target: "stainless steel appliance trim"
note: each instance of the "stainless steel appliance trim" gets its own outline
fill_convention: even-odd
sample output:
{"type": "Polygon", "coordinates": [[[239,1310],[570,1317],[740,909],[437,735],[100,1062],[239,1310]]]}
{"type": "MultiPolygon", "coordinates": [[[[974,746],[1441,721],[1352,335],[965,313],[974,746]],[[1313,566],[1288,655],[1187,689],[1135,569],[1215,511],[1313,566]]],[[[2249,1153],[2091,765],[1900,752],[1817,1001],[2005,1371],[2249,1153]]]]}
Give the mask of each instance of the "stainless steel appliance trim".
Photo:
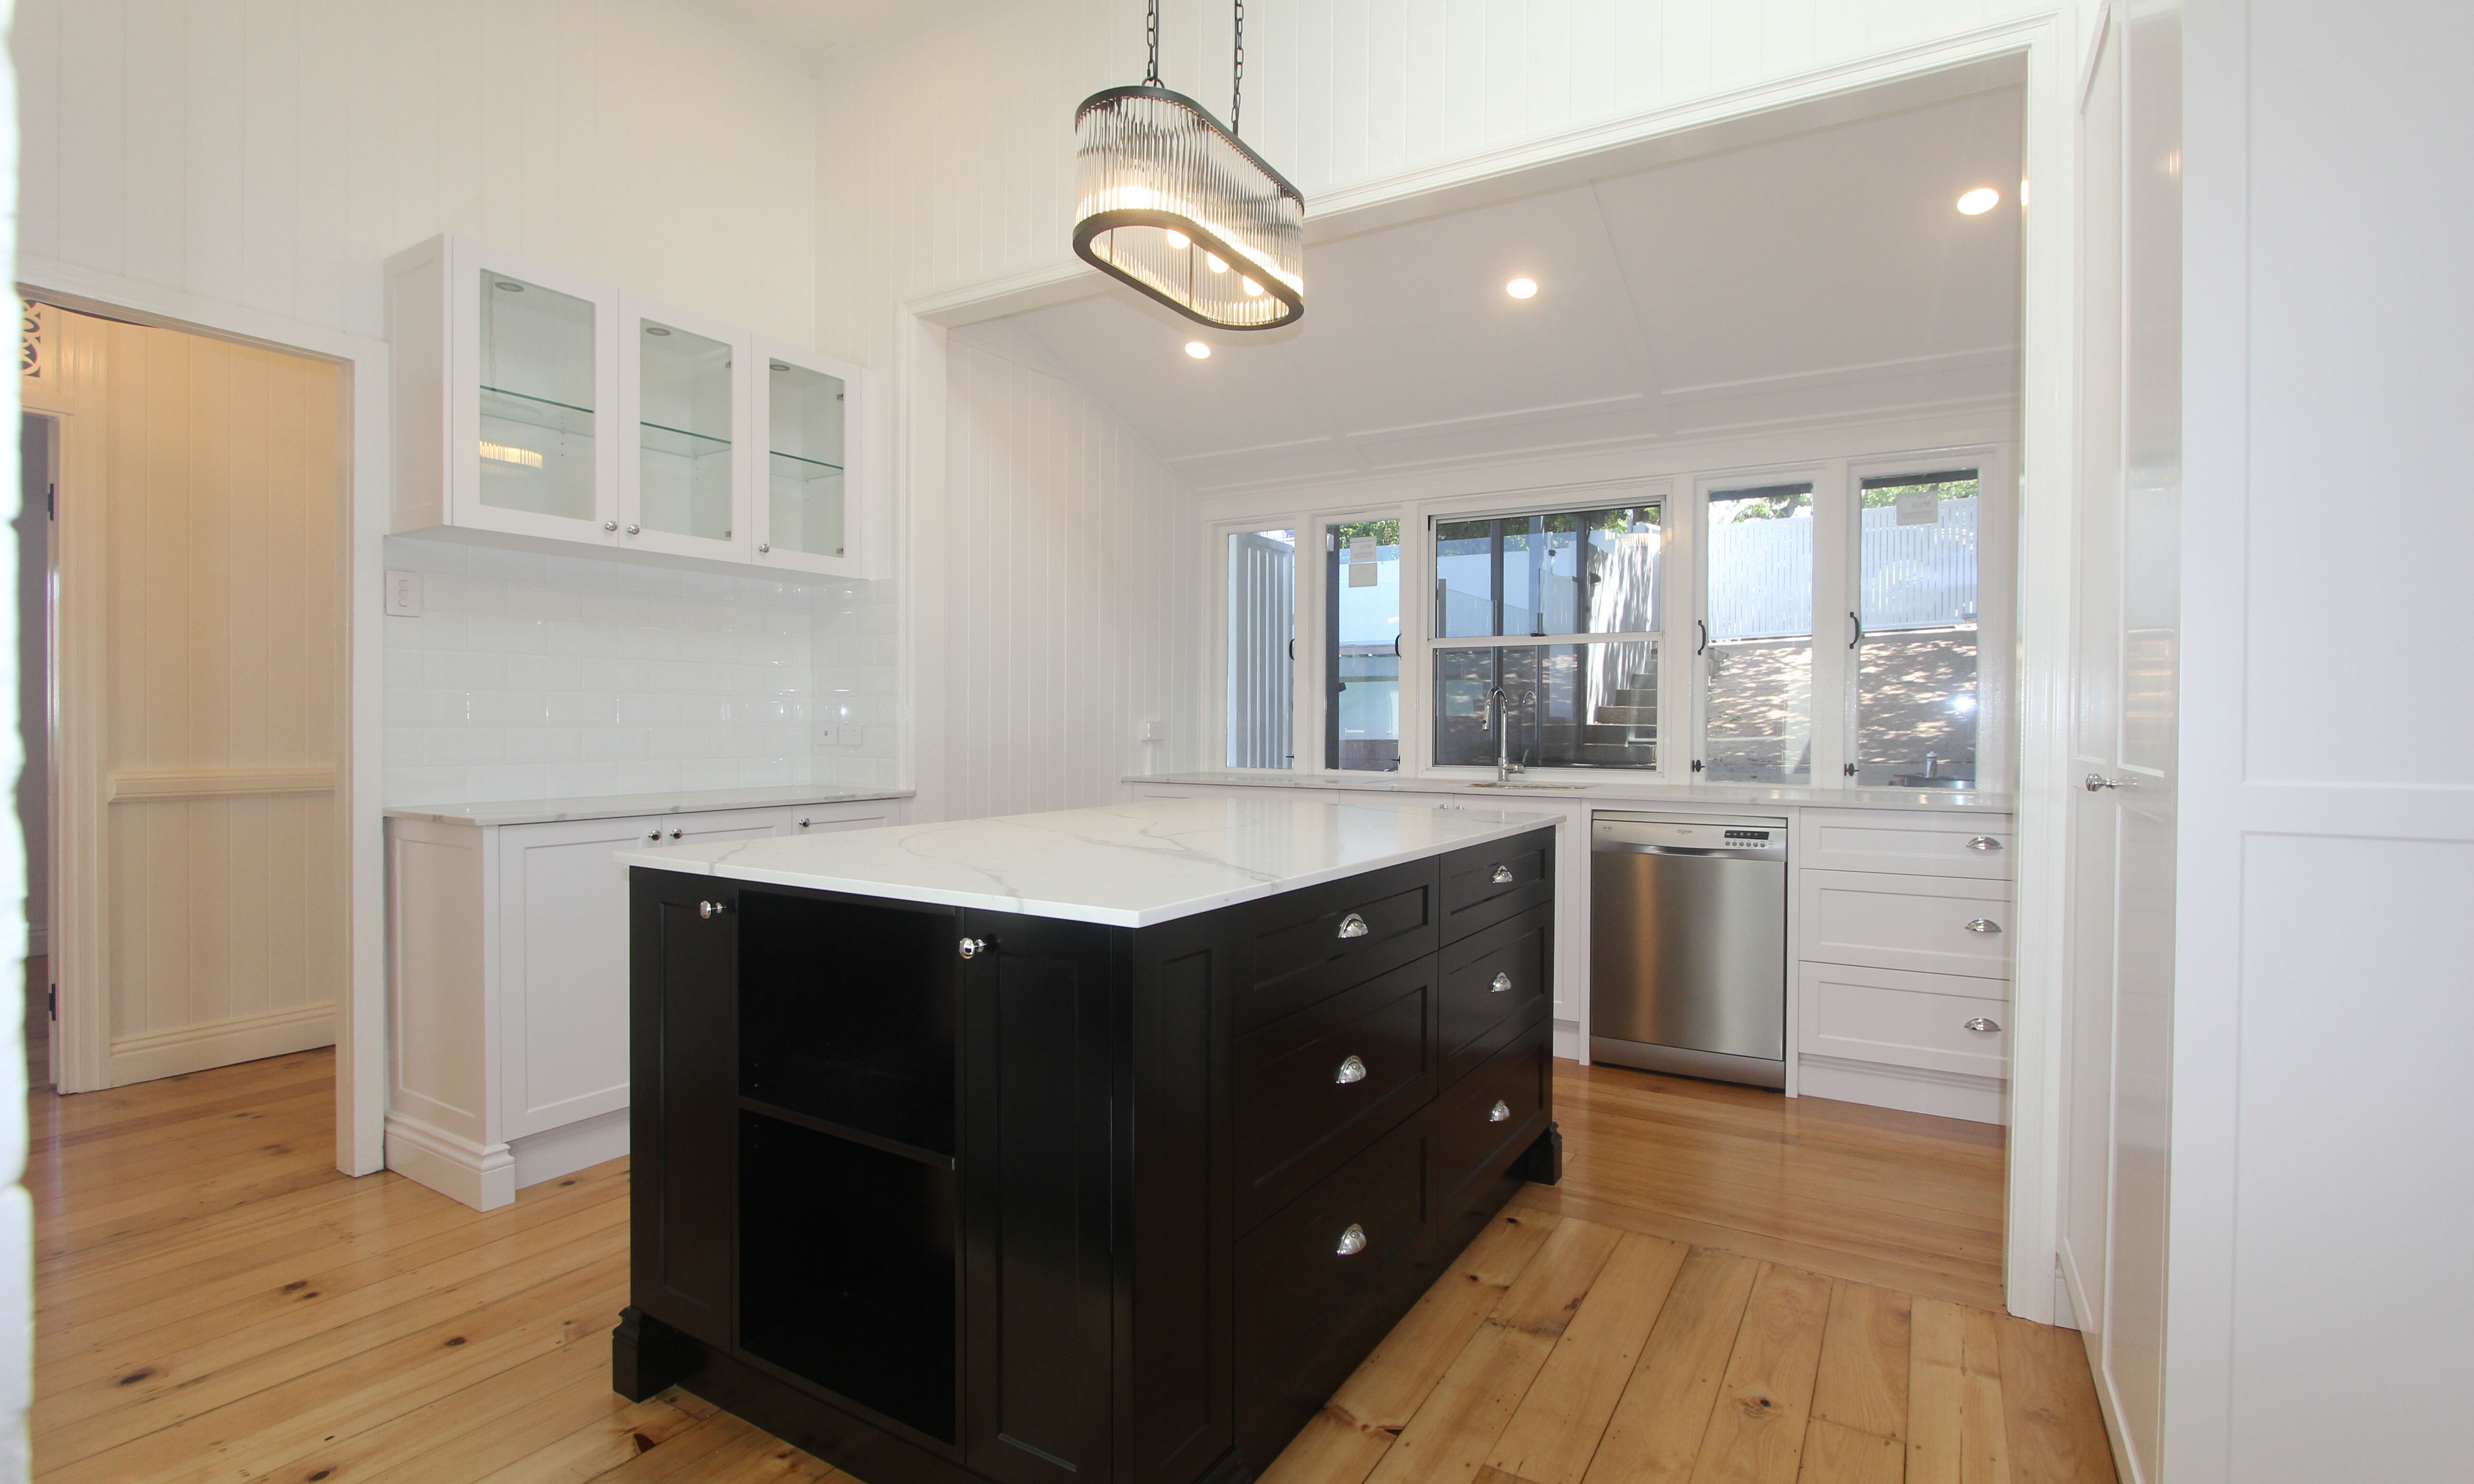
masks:
{"type": "Polygon", "coordinates": [[[1650,1044],[1592,1035],[1590,1042],[1591,1060],[1660,1072],[1783,1089],[1785,1082],[1785,1061],[1650,1044]]]}

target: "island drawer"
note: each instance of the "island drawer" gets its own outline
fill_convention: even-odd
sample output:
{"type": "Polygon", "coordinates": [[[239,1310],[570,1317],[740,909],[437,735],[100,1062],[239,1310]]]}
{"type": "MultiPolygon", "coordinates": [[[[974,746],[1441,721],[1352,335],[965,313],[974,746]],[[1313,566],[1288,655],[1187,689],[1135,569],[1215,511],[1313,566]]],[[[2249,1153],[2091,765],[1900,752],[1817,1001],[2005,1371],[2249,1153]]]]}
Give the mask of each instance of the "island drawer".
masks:
{"type": "Polygon", "coordinates": [[[1544,1131],[1550,1099],[1551,1061],[1547,1016],[1542,1011],[1481,1066],[1434,1102],[1428,1119],[1436,1153],[1441,1209],[1455,1210],[1473,1187],[1495,1175],[1544,1131]]]}
{"type": "Polygon", "coordinates": [[[1547,996],[1551,969],[1550,946],[1554,923],[1551,904],[1533,909],[1447,947],[1440,956],[1443,964],[1438,1004],[1436,1045],[1442,1085],[1447,1086],[1486,1058],[1489,1034],[1547,996]]]}
{"type": "Polygon", "coordinates": [[[1238,1039],[1233,1070],[1239,1230],[1249,1229],[1428,1100],[1433,1086],[1430,1033],[1436,979],[1435,960],[1431,957],[1336,995],[1238,1039]]]}
{"type": "Polygon", "coordinates": [[[1427,859],[1272,897],[1249,908],[1239,960],[1248,988],[1239,1001],[1237,1015],[1240,1032],[1263,1026],[1337,992],[1431,954],[1437,945],[1436,865],[1427,859]]]}
{"type": "Polygon", "coordinates": [[[1508,839],[1462,849],[1442,857],[1443,939],[1447,943],[1553,899],[1556,831],[1550,827],[1508,839]]]}
{"type": "Polygon", "coordinates": [[[1236,1244],[1234,1294],[1237,1374],[1241,1390],[1255,1384],[1358,1290],[1378,1277],[1392,1258],[1425,1231],[1434,1214],[1428,1180],[1428,1142],[1423,1120],[1414,1118],[1393,1131],[1236,1244]]]}

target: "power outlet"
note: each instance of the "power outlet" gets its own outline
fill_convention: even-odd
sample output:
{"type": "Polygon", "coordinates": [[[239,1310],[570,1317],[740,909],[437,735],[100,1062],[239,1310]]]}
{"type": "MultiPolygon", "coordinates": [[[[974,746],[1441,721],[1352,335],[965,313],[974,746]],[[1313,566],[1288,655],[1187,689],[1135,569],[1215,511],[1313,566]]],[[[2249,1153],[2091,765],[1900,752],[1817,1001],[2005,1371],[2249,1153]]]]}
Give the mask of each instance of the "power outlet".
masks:
{"type": "Polygon", "coordinates": [[[1157,720],[1148,720],[1141,723],[1139,741],[1145,743],[1159,743],[1167,741],[1167,729],[1164,722],[1157,720]]]}
{"type": "Polygon", "coordinates": [[[423,612],[423,576],[417,572],[391,570],[385,572],[384,611],[387,616],[420,617],[423,612]]]}
{"type": "Polygon", "coordinates": [[[846,721],[840,724],[840,745],[847,747],[861,747],[864,742],[865,727],[862,723],[846,721]]]}
{"type": "Polygon", "coordinates": [[[840,728],[836,722],[820,721],[815,724],[814,744],[819,747],[837,746],[840,744],[840,728]]]}

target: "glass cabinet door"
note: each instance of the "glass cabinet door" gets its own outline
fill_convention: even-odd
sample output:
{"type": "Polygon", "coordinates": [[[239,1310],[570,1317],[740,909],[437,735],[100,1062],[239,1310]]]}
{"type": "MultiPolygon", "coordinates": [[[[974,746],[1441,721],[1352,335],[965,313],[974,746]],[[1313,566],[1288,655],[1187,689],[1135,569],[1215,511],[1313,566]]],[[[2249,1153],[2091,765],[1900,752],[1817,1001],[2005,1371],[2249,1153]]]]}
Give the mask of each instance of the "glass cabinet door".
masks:
{"type": "Polygon", "coordinates": [[[596,527],[608,515],[602,492],[609,486],[601,456],[606,380],[601,372],[603,304],[536,280],[546,275],[515,273],[485,264],[468,269],[474,304],[475,383],[470,391],[477,416],[477,469],[470,491],[483,525],[564,536],[596,527]]]}
{"type": "Polygon", "coordinates": [[[758,506],[760,528],[755,555],[760,563],[841,574],[856,574],[858,553],[853,549],[855,457],[862,407],[863,378],[859,370],[829,359],[777,347],[761,347],[765,369],[759,422],[763,434],[764,474],[758,506]]]}
{"type": "Polygon", "coordinates": [[[747,435],[751,421],[745,402],[747,341],[729,329],[635,300],[626,300],[621,323],[629,341],[620,372],[633,448],[621,478],[621,545],[633,548],[742,560],[750,543],[747,435]]]}

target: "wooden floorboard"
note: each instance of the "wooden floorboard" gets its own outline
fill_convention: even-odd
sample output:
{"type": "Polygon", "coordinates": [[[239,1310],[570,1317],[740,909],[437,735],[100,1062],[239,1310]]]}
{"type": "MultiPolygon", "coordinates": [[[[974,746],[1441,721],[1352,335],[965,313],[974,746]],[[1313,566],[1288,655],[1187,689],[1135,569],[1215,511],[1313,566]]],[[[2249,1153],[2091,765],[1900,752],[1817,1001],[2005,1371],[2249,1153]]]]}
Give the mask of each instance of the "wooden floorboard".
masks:
{"type": "MultiPolygon", "coordinates": [[[[1678,1484],[1737,1480],[1799,1484],[2112,1484],[2112,1464],[2078,1336],[1999,1313],[2002,1154],[1999,1129],[1562,1062],[1556,1091],[1568,1152],[1564,1184],[1529,1188],[1456,1261],[1265,1475],[1266,1484],[1678,1484]]],[[[50,1094],[31,1034],[30,1172],[38,1229],[36,1475],[47,1484],[764,1484],[835,1476],[820,1462],[678,1391],[632,1405],[608,1391],[608,1332],[625,1297],[625,1160],[524,1190],[513,1206],[479,1214],[389,1173],[352,1181],[331,1170],[331,1054],[313,1052],[74,1098],[50,1094]]]]}

